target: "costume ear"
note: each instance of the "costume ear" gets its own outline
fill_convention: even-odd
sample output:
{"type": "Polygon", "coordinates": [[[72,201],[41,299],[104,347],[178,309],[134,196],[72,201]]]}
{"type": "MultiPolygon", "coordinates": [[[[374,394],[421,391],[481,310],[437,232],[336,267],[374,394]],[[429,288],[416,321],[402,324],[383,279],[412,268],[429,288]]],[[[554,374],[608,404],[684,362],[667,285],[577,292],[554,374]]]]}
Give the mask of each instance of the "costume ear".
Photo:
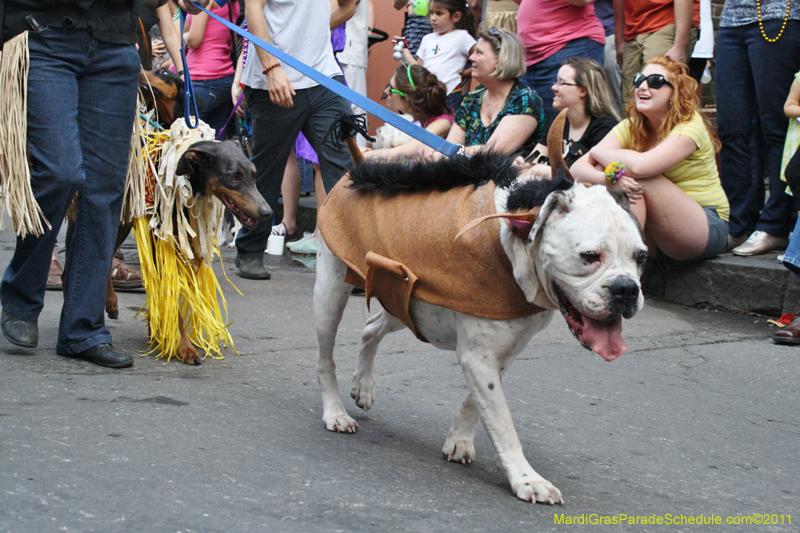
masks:
{"type": "Polygon", "coordinates": [[[189,175],[191,174],[200,168],[211,166],[211,156],[201,148],[191,147],[181,156],[177,164],[175,171],[177,175],[189,175]]]}
{"type": "Polygon", "coordinates": [[[513,235],[518,238],[524,240],[528,238],[530,233],[539,214],[541,208],[537,207],[526,213],[515,213],[508,217],[504,217],[510,228],[513,235]]]}
{"type": "Polygon", "coordinates": [[[562,143],[565,123],[568,109],[563,109],[554,120],[550,128],[547,139],[548,153],[551,168],[552,178],[555,178],[558,172],[562,170],[570,180],[574,181],[574,179],[566,166],[564,162],[562,153],[563,147],[562,143]]]}
{"type": "Polygon", "coordinates": [[[540,207],[536,207],[531,210],[526,212],[492,214],[474,219],[465,225],[458,233],[455,238],[457,239],[463,234],[471,230],[481,223],[494,218],[506,219],[511,229],[512,233],[520,238],[526,238],[536,220],[540,207]]]}

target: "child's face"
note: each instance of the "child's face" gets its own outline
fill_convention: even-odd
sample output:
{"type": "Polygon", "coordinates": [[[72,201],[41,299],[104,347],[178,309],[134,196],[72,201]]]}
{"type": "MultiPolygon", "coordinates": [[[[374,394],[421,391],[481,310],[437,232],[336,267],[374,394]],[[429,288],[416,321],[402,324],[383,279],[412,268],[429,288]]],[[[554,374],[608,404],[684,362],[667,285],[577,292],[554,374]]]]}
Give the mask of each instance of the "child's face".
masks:
{"type": "Polygon", "coordinates": [[[454,29],[456,23],[460,20],[461,16],[460,12],[451,13],[450,11],[440,4],[435,2],[430,3],[429,13],[431,25],[435,33],[440,34],[448,33],[454,29]]]}

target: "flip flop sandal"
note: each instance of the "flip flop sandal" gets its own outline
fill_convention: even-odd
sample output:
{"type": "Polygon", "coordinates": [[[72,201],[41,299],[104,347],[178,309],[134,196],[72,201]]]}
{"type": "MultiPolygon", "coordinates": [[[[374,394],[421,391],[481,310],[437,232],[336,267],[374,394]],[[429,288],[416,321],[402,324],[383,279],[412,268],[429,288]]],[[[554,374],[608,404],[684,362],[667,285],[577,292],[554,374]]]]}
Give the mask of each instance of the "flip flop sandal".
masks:
{"type": "Polygon", "coordinates": [[[63,285],[62,280],[63,270],[58,261],[54,258],[52,258],[47,280],[46,286],[46,290],[63,290],[63,285]]]}
{"type": "Polygon", "coordinates": [[[140,273],[122,261],[116,258],[114,258],[112,262],[112,267],[110,275],[113,287],[116,289],[131,289],[142,288],[143,285],[140,273]]]}

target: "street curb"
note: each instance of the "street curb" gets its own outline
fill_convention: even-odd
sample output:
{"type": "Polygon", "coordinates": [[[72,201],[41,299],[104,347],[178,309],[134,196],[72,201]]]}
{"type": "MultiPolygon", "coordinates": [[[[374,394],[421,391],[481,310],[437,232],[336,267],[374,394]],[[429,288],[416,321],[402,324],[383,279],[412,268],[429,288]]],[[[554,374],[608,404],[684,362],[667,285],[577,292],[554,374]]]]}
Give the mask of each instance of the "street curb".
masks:
{"type": "Polygon", "coordinates": [[[800,279],[777,261],[777,252],[751,257],[740,257],[727,253],[710,260],[688,263],[654,260],[649,261],[642,279],[642,285],[645,295],[658,296],[670,302],[693,307],[709,307],[736,312],[746,311],[775,317],[793,312],[800,299],[800,279]]]}

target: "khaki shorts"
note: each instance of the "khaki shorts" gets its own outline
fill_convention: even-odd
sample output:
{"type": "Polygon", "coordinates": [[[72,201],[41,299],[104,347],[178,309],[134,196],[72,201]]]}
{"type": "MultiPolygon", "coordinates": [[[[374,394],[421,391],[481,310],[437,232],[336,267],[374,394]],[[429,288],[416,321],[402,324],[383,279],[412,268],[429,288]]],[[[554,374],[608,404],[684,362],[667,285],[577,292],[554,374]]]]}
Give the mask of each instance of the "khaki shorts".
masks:
{"type": "MultiPolygon", "coordinates": [[[[646,62],[652,57],[665,54],[672,46],[675,36],[675,25],[671,24],[658,31],[651,33],[639,35],[624,43],[621,92],[623,105],[630,101],[633,77],[642,70],[646,62]]],[[[699,28],[690,28],[686,57],[690,58],[699,36],[699,28]]]]}

